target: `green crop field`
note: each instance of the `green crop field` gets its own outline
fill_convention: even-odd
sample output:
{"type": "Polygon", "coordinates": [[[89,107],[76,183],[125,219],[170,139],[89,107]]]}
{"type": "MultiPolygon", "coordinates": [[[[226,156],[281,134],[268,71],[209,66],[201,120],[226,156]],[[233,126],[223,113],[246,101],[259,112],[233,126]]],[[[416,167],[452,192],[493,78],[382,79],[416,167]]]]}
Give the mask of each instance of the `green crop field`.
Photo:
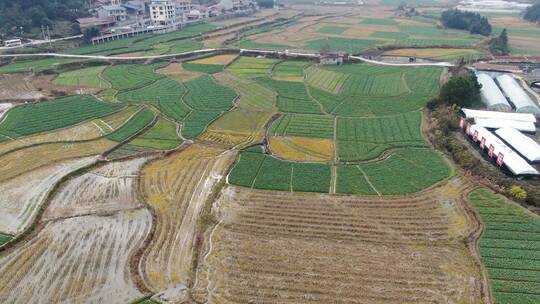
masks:
{"type": "Polygon", "coordinates": [[[427,146],[421,134],[421,112],[409,112],[409,113],[390,116],[371,118],[338,118],[337,123],[337,142],[339,159],[344,162],[364,160],[375,158],[379,156],[385,151],[391,148],[406,147],[423,147],[427,146]]]}
{"type": "Polygon", "coordinates": [[[108,83],[98,77],[107,66],[97,66],[95,67],[90,67],[77,70],[73,71],[64,72],[60,74],[54,79],[54,83],[59,85],[78,86],[84,87],[103,88],[108,88],[108,83]]]}
{"type": "Polygon", "coordinates": [[[173,149],[179,146],[182,142],[177,133],[177,125],[171,121],[161,118],[150,129],[139,136],[130,142],[130,145],[134,146],[147,148],[155,150],[168,150],[173,149]]]}
{"type": "Polygon", "coordinates": [[[334,132],[334,118],[328,116],[303,114],[288,114],[283,116],[273,124],[272,131],[273,134],[279,136],[299,136],[304,137],[327,138],[333,138],[334,132]]]}
{"type": "Polygon", "coordinates": [[[268,50],[272,50],[281,51],[288,48],[288,46],[286,45],[280,44],[266,43],[262,43],[245,38],[234,44],[240,48],[251,49],[268,50]]]}
{"type": "Polygon", "coordinates": [[[328,34],[333,34],[338,35],[343,33],[343,32],[348,29],[346,27],[336,26],[322,26],[318,31],[319,33],[328,34]]]}
{"type": "Polygon", "coordinates": [[[7,65],[0,66],[0,74],[7,73],[22,72],[27,71],[31,71],[36,73],[51,69],[58,65],[68,63],[78,62],[82,62],[87,61],[82,59],[62,58],[57,58],[35,59],[42,57],[37,57],[33,59],[24,59],[26,60],[19,59],[14,63],[7,65]]]}
{"type": "Polygon", "coordinates": [[[356,54],[364,51],[377,45],[381,45],[386,42],[378,40],[360,39],[341,38],[335,37],[328,37],[330,38],[325,38],[313,40],[308,42],[304,47],[310,50],[319,51],[324,48],[326,48],[331,51],[343,51],[348,52],[352,54],[356,54]]]}
{"type": "Polygon", "coordinates": [[[216,83],[211,76],[205,75],[193,80],[185,83],[188,92],[184,98],[186,104],[195,109],[202,110],[214,110],[225,111],[231,109],[233,100],[238,96],[235,91],[216,83]]]}
{"type": "Polygon", "coordinates": [[[138,133],[150,124],[154,119],[155,115],[153,111],[149,109],[145,108],[135,114],[132,118],[117,130],[111,134],[107,135],[107,138],[113,141],[122,142],[129,139],[138,133]]]}
{"type": "Polygon", "coordinates": [[[111,83],[113,88],[120,91],[123,91],[140,88],[150,84],[160,79],[165,77],[165,75],[159,74],[154,72],[155,69],[166,66],[166,62],[161,62],[149,65],[135,64],[128,64],[116,65],[108,68],[103,71],[103,77],[111,83]]]}
{"type": "Polygon", "coordinates": [[[472,192],[469,197],[472,204],[478,212],[486,227],[479,244],[482,261],[487,269],[490,283],[495,303],[515,304],[530,303],[540,303],[540,219],[535,215],[487,189],[482,188],[472,192]]]}
{"type": "Polygon", "coordinates": [[[381,25],[398,25],[398,22],[392,19],[385,19],[371,18],[367,18],[360,21],[361,24],[381,25]]]}
{"type": "Polygon", "coordinates": [[[171,78],[165,77],[154,82],[147,86],[142,87],[138,89],[126,91],[117,95],[118,100],[130,103],[138,103],[151,104],[157,107],[161,112],[169,117],[178,121],[182,121],[187,116],[191,110],[189,107],[182,102],[182,97],[186,90],[184,86],[171,78]]]}
{"type": "Polygon", "coordinates": [[[377,193],[373,188],[368,182],[366,178],[365,174],[362,170],[359,165],[338,165],[337,168],[337,174],[336,193],[354,194],[361,195],[376,195],[377,193]]]}
{"type": "MultiPolygon", "coordinates": [[[[337,192],[342,193],[369,195],[379,194],[388,195],[408,194],[420,191],[450,176],[450,168],[437,152],[427,149],[408,149],[395,152],[386,159],[376,162],[370,163],[339,165],[337,169],[337,192]]],[[[327,164],[299,163],[280,160],[268,155],[263,155],[259,146],[258,149],[251,148],[241,153],[237,162],[230,174],[228,180],[232,184],[254,188],[287,191],[302,191],[328,193],[331,176],[330,172],[331,166],[327,164]]]]}
{"type": "Polygon", "coordinates": [[[400,32],[388,32],[378,31],[371,34],[370,37],[387,39],[402,40],[406,39],[410,36],[406,33],[400,32]]]}
{"type": "Polygon", "coordinates": [[[366,175],[371,183],[380,194],[387,195],[393,195],[413,193],[420,191],[448,177],[451,173],[450,169],[438,152],[428,149],[407,149],[394,152],[387,158],[383,160],[371,163],[360,164],[359,166],[366,175]]]}
{"type": "Polygon", "coordinates": [[[229,66],[227,70],[232,73],[236,74],[240,76],[249,78],[265,76],[270,75],[271,70],[273,65],[278,61],[274,59],[261,58],[247,57],[241,57],[236,60],[229,66]]]}
{"type": "Polygon", "coordinates": [[[306,71],[306,82],[310,85],[319,89],[327,91],[331,93],[339,94],[344,84],[350,75],[345,73],[342,73],[314,66],[307,68],[306,71]]]}
{"type": "Polygon", "coordinates": [[[1,246],[6,243],[12,239],[12,236],[6,234],[0,233],[0,246],[1,246]]]}
{"type": "Polygon", "coordinates": [[[330,182],[331,178],[330,165],[323,164],[303,163],[298,163],[283,161],[261,153],[261,148],[257,145],[258,149],[252,148],[242,152],[237,163],[231,172],[228,179],[230,183],[242,186],[263,189],[286,191],[315,192],[328,193],[330,189],[330,182]]]}
{"type": "Polygon", "coordinates": [[[255,80],[260,83],[271,89],[275,90],[278,94],[278,107],[281,111],[293,113],[307,113],[316,114],[321,113],[320,107],[315,101],[311,99],[307,92],[304,84],[299,82],[283,81],[275,80],[269,77],[260,77],[255,80]]]}
{"type": "Polygon", "coordinates": [[[0,125],[0,134],[14,138],[53,130],[69,126],[88,120],[103,116],[119,110],[126,105],[120,104],[112,104],[101,102],[92,96],[86,95],[76,95],[44,102],[34,103],[16,107],[10,111],[0,125]]]}
{"type": "Polygon", "coordinates": [[[182,129],[182,135],[187,138],[194,138],[200,134],[206,129],[208,125],[219,117],[224,112],[220,111],[201,111],[193,111],[184,119],[184,123],[182,129]]]}
{"type": "Polygon", "coordinates": [[[283,61],[275,66],[272,75],[274,77],[286,78],[289,77],[303,77],[304,73],[304,68],[311,63],[310,62],[300,61],[283,61]]]}
{"type": "Polygon", "coordinates": [[[183,66],[186,70],[205,73],[208,74],[212,74],[217,73],[223,71],[224,66],[223,65],[215,64],[203,64],[191,63],[187,62],[189,63],[184,63],[183,66]]]}

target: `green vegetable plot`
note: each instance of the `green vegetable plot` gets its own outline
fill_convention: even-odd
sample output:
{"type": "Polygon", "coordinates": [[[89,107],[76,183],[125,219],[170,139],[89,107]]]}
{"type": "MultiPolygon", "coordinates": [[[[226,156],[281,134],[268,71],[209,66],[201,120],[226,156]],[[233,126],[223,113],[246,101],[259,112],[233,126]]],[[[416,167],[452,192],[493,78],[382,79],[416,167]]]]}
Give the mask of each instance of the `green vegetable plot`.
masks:
{"type": "Polygon", "coordinates": [[[153,121],[155,116],[154,112],[146,108],[144,108],[136,114],[127,122],[124,125],[114,132],[108,135],[107,134],[107,138],[113,141],[122,142],[132,137],[138,133],[146,127],[153,121]]]}
{"type": "Polygon", "coordinates": [[[527,304],[540,303],[540,219],[535,215],[487,189],[482,188],[472,192],[469,196],[471,202],[478,212],[486,228],[479,243],[482,262],[488,271],[488,275],[495,303],[514,304],[527,304]]]}
{"type": "Polygon", "coordinates": [[[124,104],[111,104],[102,102],[89,95],[76,95],[63,98],[20,106],[13,108],[7,115],[0,125],[0,134],[14,138],[53,130],[69,126],[88,120],[107,115],[124,107],[124,104]]]}

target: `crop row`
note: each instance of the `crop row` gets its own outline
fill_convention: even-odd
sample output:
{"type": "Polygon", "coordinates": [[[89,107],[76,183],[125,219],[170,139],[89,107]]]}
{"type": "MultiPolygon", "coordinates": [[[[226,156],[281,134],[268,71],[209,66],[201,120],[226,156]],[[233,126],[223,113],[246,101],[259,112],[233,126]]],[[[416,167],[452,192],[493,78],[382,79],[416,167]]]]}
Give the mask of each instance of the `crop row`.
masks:
{"type": "Polygon", "coordinates": [[[180,145],[182,141],[177,134],[177,125],[169,120],[162,118],[160,118],[154,126],[130,142],[130,145],[141,147],[149,148],[155,150],[169,150],[174,148],[180,145]]]}
{"type": "Polygon", "coordinates": [[[311,66],[306,71],[306,80],[308,84],[314,87],[336,94],[340,92],[343,85],[349,76],[348,74],[334,71],[314,66],[311,66]]]}
{"type": "Polygon", "coordinates": [[[300,61],[284,61],[276,65],[273,71],[273,76],[276,77],[303,77],[304,73],[304,68],[309,64],[308,62],[300,61]]]}
{"type": "Polygon", "coordinates": [[[145,108],[138,112],[128,121],[124,125],[114,132],[108,135],[107,134],[107,138],[113,141],[122,142],[130,138],[139,132],[150,124],[153,120],[155,115],[153,111],[149,109],[145,108]]]}
{"type": "Polygon", "coordinates": [[[272,67],[277,61],[273,59],[262,58],[246,57],[239,57],[234,63],[229,66],[227,70],[233,73],[243,77],[258,77],[265,76],[269,75],[272,67]]]}
{"type": "Polygon", "coordinates": [[[216,83],[213,78],[207,75],[205,75],[184,84],[189,91],[185,97],[185,102],[191,107],[197,110],[217,110],[224,111],[230,109],[233,101],[237,95],[235,91],[227,87],[222,86],[216,83]]]}
{"type": "MultiPolygon", "coordinates": [[[[386,159],[375,163],[338,165],[337,170],[337,181],[336,192],[343,193],[369,195],[379,194],[388,195],[396,195],[413,193],[424,189],[449,176],[450,170],[447,164],[437,152],[426,149],[399,150],[386,159]]],[[[230,174],[228,181],[233,184],[252,188],[291,191],[328,192],[331,178],[330,174],[331,166],[327,164],[299,163],[279,160],[271,156],[262,154],[260,147],[254,147],[243,152],[230,174]]]]}
{"type": "Polygon", "coordinates": [[[311,137],[324,138],[333,138],[334,130],[334,118],[328,116],[303,114],[288,114],[283,116],[273,124],[272,132],[274,135],[289,136],[311,137]]]}
{"type": "Polygon", "coordinates": [[[140,88],[148,85],[166,76],[154,73],[155,69],[165,66],[166,63],[161,62],[149,65],[131,64],[126,64],[116,65],[108,68],[103,71],[103,77],[111,83],[113,88],[119,91],[123,91],[140,88]]]}
{"type": "Polygon", "coordinates": [[[204,73],[208,74],[212,74],[217,73],[223,71],[224,66],[223,65],[215,64],[205,64],[191,63],[187,62],[189,63],[184,63],[182,66],[187,70],[191,71],[204,73]]]}
{"type": "Polygon", "coordinates": [[[479,243],[482,261],[487,269],[494,298],[494,303],[540,303],[540,297],[540,244],[540,219],[536,216],[518,205],[507,201],[504,197],[484,188],[473,191],[469,196],[470,201],[478,212],[485,225],[485,230],[479,243]]]}
{"type": "Polygon", "coordinates": [[[54,130],[76,124],[85,120],[91,119],[109,114],[122,108],[124,104],[112,104],[101,102],[92,96],[88,95],[77,95],[43,102],[23,105],[14,108],[7,113],[7,115],[0,125],[0,133],[13,138],[54,130]]]}
{"type": "Polygon", "coordinates": [[[260,77],[256,78],[257,82],[277,92],[278,94],[278,107],[282,112],[316,114],[321,113],[320,106],[309,96],[304,84],[300,82],[283,81],[275,80],[269,77],[260,77]]]}

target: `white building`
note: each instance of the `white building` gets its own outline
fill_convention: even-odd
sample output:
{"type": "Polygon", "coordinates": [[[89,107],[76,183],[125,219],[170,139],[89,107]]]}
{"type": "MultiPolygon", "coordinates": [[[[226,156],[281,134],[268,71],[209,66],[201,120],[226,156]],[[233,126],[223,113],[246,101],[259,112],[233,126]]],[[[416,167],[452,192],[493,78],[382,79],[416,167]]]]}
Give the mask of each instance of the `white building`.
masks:
{"type": "Polygon", "coordinates": [[[126,20],[127,19],[127,15],[126,8],[122,6],[118,5],[106,5],[102,6],[97,9],[98,17],[101,18],[112,18],[117,22],[121,22],[126,20]]]}
{"type": "Polygon", "coordinates": [[[150,17],[155,26],[156,25],[166,26],[177,25],[183,21],[183,15],[186,4],[186,1],[180,2],[175,1],[171,0],[152,0],[149,6],[150,13],[150,17]]]}

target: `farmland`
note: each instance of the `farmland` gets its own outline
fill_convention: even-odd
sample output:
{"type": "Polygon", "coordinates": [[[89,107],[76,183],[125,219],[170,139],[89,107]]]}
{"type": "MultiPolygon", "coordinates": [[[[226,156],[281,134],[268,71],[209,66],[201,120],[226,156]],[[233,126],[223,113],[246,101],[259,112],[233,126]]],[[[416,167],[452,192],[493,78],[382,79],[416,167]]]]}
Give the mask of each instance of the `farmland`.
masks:
{"type": "Polygon", "coordinates": [[[113,112],[121,109],[124,105],[116,105],[104,103],[97,100],[93,96],[82,95],[78,96],[71,96],[42,103],[30,104],[17,107],[7,113],[5,118],[0,124],[0,134],[14,138],[52,130],[61,128],[76,124],[85,120],[96,118],[113,112]]]}
{"type": "MultiPolygon", "coordinates": [[[[205,22],[162,34],[146,34],[92,45],[77,39],[0,52],[88,54],[113,58],[0,57],[0,239],[0,303],[354,303],[535,303],[540,302],[538,216],[480,186],[475,177],[457,166],[432,143],[433,115],[426,107],[453,70],[441,66],[372,64],[354,59],[341,65],[324,64],[298,53],[345,52],[384,61],[406,62],[410,56],[423,61],[455,61],[463,57],[489,56],[488,37],[443,28],[438,21],[441,7],[417,7],[414,12],[396,9],[400,1],[388,0],[340,5],[290,1],[278,9],[262,9],[252,14],[236,11],[241,17],[208,18],[205,22]],[[278,55],[244,48],[287,50],[278,55]],[[214,49],[191,54],[175,54],[204,48],[214,49]]],[[[512,53],[539,53],[534,42],[538,29],[513,15],[488,14],[496,33],[508,27],[512,53]]],[[[454,4],[425,0],[421,6],[454,4]]]]}
{"type": "Polygon", "coordinates": [[[538,275],[540,264],[538,257],[538,251],[540,247],[540,240],[537,236],[540,232],[540,221],[537,216],[524,210],[519,206],[508,201],[502,197],[485,188],[481,188],[471,193],[469,199],[479,214],[485,225],[485,230],[479,245],[483,263],[487,269],[490,283],[495,303],[537,303],[540,299],[540,279],[538,275]]]}
{"type": "MultiPolygon", "coordinates": [[[[229,186],[222,190],[214,206],[218,224],[204,245],[210,251],[198,265],[199,278],[193,297],[199,301],[220,302],[244,302],[251,300],[258,302],[272,302],[276,298],[285,303],[327,303],[338,300],[343,302],[420,303],[436,302],[440,295],[450,302],[481,302],[480,269],[475,265],[473,257],[463,241],[476,228],[459,206],[464,203],[454,196],[434,193],[408,198],[387,199],[380,201],[358,198],[253,190],[229,186]],[[458,224],[460,229],[448,229],[458,224]],[[451,207],[446,207],[443,201],[448,202],[451,207]],[[439,268],[444,263],[444,270],[439,268]]],[[[460,189],[450,185],[440,193],[459,193],[460,189]]]]}

